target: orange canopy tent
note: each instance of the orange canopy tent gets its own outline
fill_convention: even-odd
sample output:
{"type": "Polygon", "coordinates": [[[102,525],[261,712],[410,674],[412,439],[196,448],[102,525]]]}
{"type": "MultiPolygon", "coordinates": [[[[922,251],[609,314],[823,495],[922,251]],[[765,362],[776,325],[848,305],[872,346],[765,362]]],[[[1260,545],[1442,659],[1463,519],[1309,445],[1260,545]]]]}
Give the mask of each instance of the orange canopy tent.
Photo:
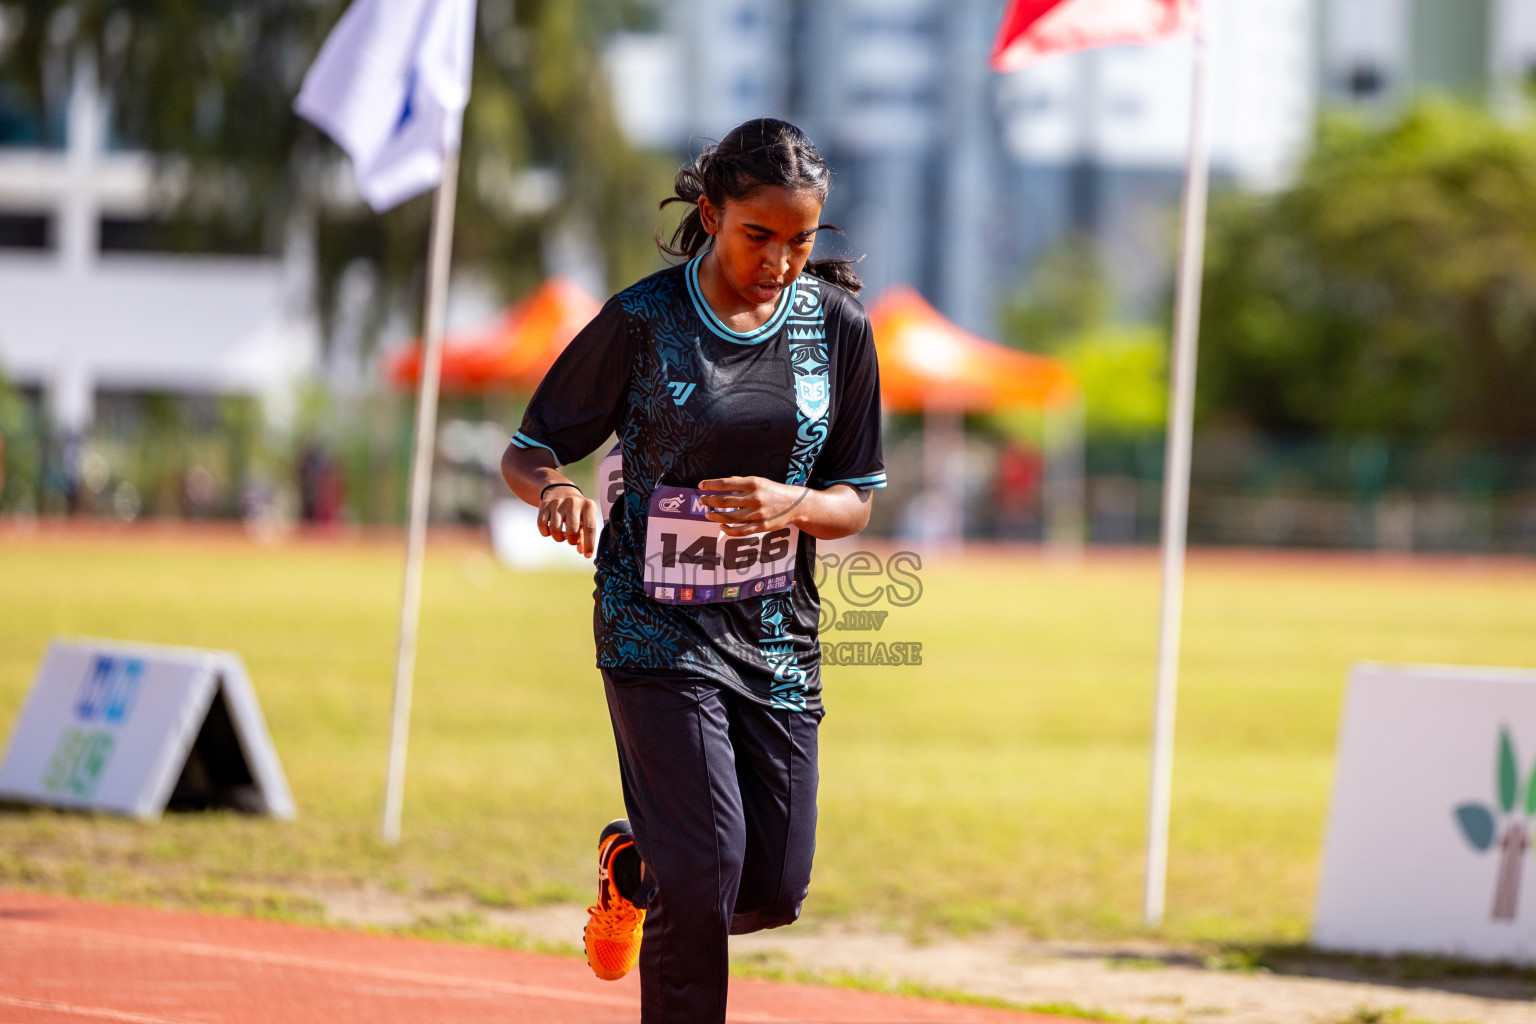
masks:
{"type": "MultiPolygon", "coordinates": [[[[446,391],[473,392],[515,390],[532,392],[562,350],[601,308],[601,304],[570,279],[557,276],[546,280],[535,292],[506,310],[492,327],[478,333],[446,338],[442,358],[442,388],[446,391]]],[[[421,346],[417,343],[396,352],[386,359],[385,374],[389,383],[402,388],[414,386],[421,372],[421,346]]]]}
{"type": "MultiPolygon", "coordinates": [[[[917,536],[932,544],[960,546],[963,536],[963,414],[1035,408],[1047,413],[1047,435],[1060,432],[1049,428],[1052,419],[1068,421],[1068,432],[1080,436],[1078,388],[1070,369],[1059,360],[1019,352],[972,335],[945,319],[912,288],[899,285],[886,292],[868,309],[879,362],[883,406],[890,411],[923,413],[924,492],[910,507],[917,536]]],[[[1079,489],[1053,482],[1067,472],[1059,453],[1075,448],[1070,442],[1048,446],[1043,511],[1049,523],[1068,522],[1079,489]]],[[[1048,525],[1048,539],[1062,532],[1048,525]]]]}
{"type": "Polygon", "coordinates": [[[1056,359],[1019,352],[972,335],[947,320],[909,286],[896,286],[885,292],[869,311],[879,362],[883,403],[889,411],[984,412],[1021,408],[1054,408],[1065,404],[1076,395],[1076,384],[1069,367],[1056,359]]]}

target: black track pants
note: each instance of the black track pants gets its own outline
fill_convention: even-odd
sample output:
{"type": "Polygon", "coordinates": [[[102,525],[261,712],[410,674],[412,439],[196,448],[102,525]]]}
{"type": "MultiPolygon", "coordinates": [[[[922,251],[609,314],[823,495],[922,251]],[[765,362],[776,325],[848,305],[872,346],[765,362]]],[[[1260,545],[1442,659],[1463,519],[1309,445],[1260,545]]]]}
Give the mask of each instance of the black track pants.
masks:
{"type": "Polygon", "coordinates": [[[712,1024],[725,1020],[728,976],[728,935],[787,925],[797,919],[808,888],[816,826],[817,730],[822,713],[771,709],[698,677],[672,672],[657,673],[602,669],[617,744],[625,805],[640,854],[659,889],[649,906],[640,958],[643,1024],[712,1024]]]}

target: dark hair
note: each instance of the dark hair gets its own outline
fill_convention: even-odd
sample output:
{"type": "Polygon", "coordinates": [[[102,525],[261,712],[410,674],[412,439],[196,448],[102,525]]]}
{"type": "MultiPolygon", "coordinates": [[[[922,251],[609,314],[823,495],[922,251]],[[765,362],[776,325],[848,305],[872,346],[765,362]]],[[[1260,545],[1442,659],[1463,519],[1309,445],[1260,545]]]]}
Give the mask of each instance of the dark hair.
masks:
{"type": "MultiPolygon", "coordinates": [[[[705,195],[718,210],[729,200],[742,200],[767,187],[814,191],[824,201],[831,184],[831,172],[809,137],[795,125],[773,118],[760,118],[735,126],[715,145],[706,145],[697,158],[680,168],[674,180],[674,195],[660,203],[661,208],[676,202],[692,207],[671,236],[670,244],[657,237],[657,244],[668,256],[691,259],[711,243],[698,211],[698,199],[705,195]]],[[[826,258],[808,261],[803,271],[857,294],[864,285],[853,269],[856,259],[826,258]]],[[[835,226],[822,224],[819,228],[843,233],[835,226]]]]}

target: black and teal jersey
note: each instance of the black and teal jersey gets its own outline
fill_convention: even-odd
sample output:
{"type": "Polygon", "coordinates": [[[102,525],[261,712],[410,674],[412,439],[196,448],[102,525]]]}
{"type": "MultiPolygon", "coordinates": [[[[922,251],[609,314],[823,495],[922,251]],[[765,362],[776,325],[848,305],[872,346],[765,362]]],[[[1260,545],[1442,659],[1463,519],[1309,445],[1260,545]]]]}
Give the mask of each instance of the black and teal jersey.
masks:
{"type": "Polygon", "coordinates": [[[815,540],[801,533],[794,583],[788,592],[715,604],[687,605],[653,602],[641,588],[649,502],[656,486],[695,488],[705,479],[744,474],[822,489],[842,482],[863,490],[884,487],[877,358],[868,318],[855,298],[836,286],[802,274],[782,295],[774,316],[747,334],[732,331],[710,310],[697,284],[698,258],[646,278],[612,298],[561,354],[532,397],[513,444],[548,449],[561,466],[581,460],[616,432],[622,453],[624,488],[601,535],[596,557],[595,634],[599,667],[680,670],[701,674],[762,703],[801,710],[820,707],[819,600],[814,582],[815,540]]]}

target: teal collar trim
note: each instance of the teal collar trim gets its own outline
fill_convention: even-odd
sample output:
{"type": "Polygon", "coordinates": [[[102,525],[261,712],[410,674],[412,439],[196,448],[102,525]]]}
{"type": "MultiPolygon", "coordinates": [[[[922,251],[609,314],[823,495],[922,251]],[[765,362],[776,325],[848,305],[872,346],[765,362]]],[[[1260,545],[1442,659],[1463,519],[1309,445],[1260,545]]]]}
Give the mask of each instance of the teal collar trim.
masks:
{"type": "Polygon", "coordinates": [[[688,262],[685,269],[685,277],[688,293],[700,318],[713,333],[727,341],[742,345],[756,344],[778,332],[786,320],[793,306],[799,282],[793,282],[782,294],[775,312],[764,324],[749,332],[737,332],[726,326],[708,305],[698,281],[698,267],[703,253],[688,262]]]}

